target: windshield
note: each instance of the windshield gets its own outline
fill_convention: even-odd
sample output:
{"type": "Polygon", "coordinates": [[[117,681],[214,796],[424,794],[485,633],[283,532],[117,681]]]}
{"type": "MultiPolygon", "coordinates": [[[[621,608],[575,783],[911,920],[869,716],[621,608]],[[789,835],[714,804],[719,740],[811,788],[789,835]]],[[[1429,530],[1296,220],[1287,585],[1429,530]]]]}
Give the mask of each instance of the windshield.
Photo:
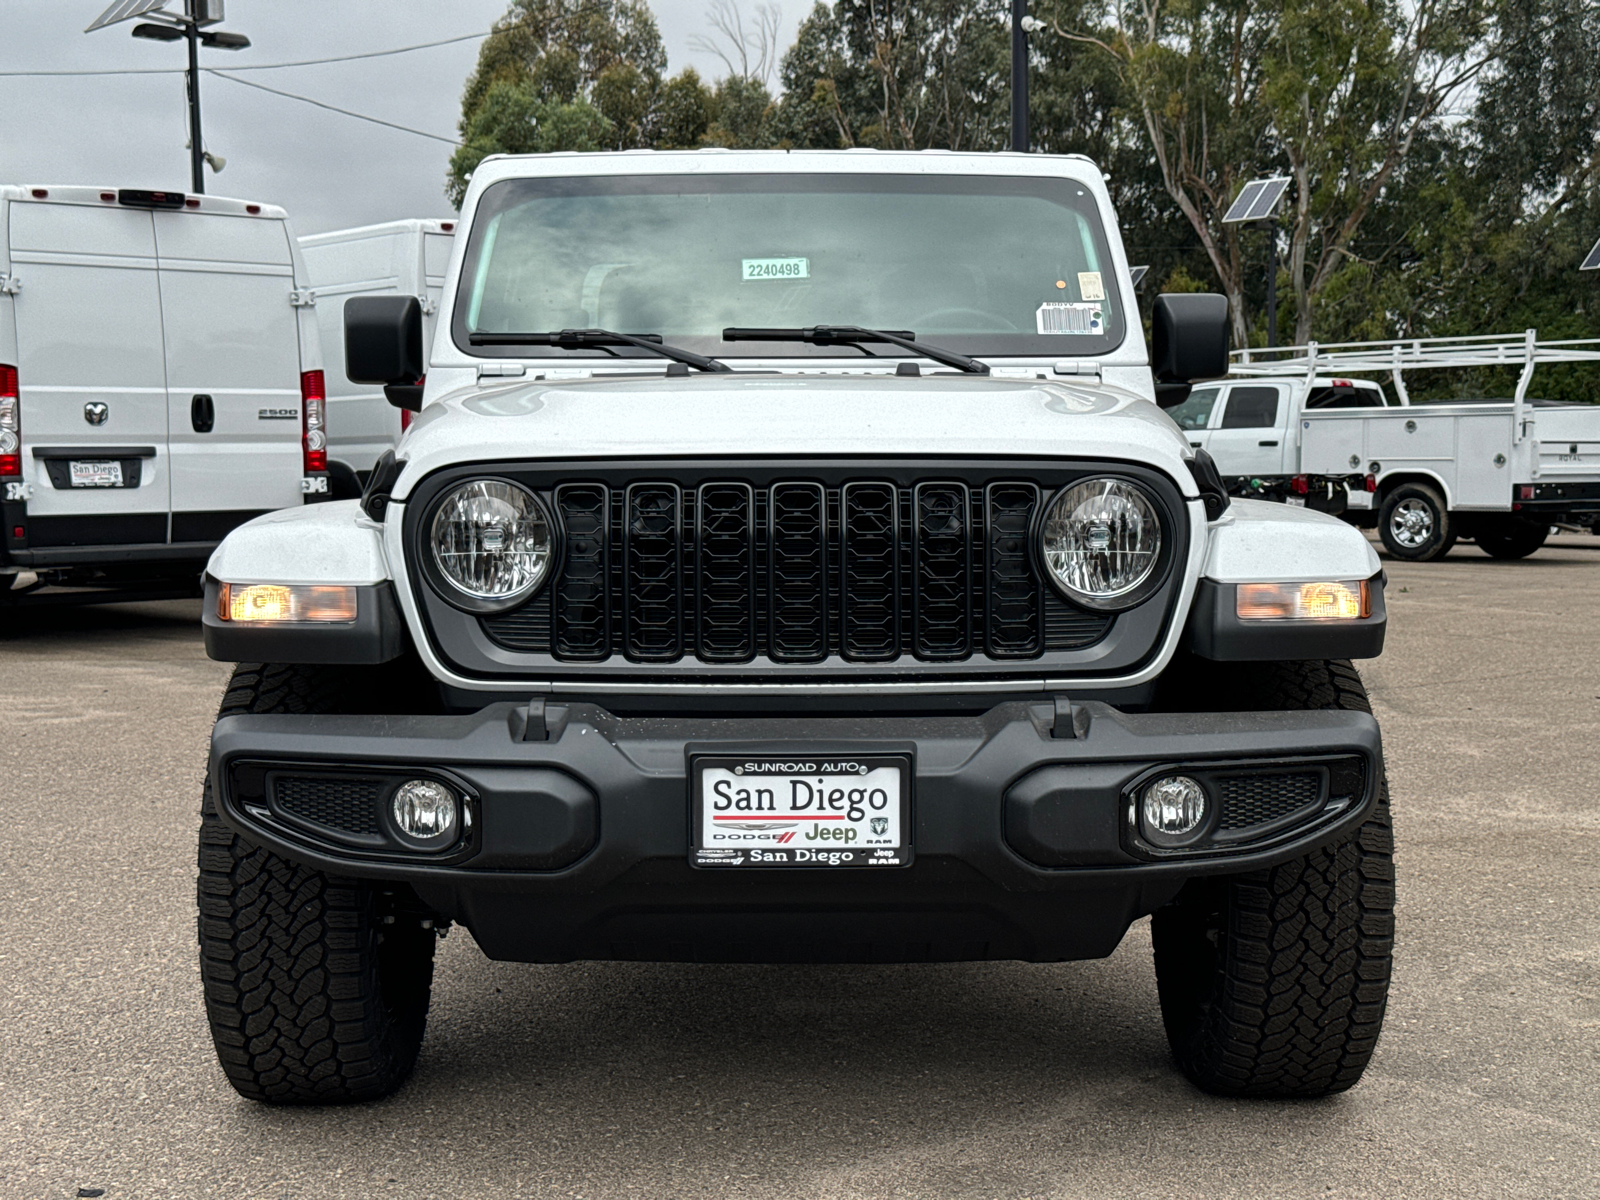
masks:
{"type": "MultiPolygon", "coordinates": [[[[669,343],[721,358],[853,354],[859,351],[781,343],[721,341],[725,326],[790,327],[849,324],[884,330],[911,330],[924,340],[970,355],[1094,355],[1114,349],[1123,338],[1117,282],[1094,198],[1075,181],[1003,176],[727,174],[505,180],[486,189],[473,223],[453,319],[453,339],[464,351],[520,357],[596,357],[594,348],[469,347],[468,335],[596,328],[660,335],[669,343]]],[[[909,353],[890,345],[871,345],[872,354],[893,357],[909,353]]]]}

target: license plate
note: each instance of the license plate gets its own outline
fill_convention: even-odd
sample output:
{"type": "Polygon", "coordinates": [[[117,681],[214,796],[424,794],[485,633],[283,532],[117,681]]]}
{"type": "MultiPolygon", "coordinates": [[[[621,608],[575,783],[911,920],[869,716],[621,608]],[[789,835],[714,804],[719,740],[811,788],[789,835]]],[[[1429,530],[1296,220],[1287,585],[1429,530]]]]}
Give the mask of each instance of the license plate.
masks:
{"type": "Polygon", "coordinates": [[[910,865],[910,759],[903,756],[814,756],[799,754],[791,757],[753,756],[694,758],[691,771],[692,865],[704,867],[896,867],[910,865]]]}
{"type": "Polygon", "coordinates": [[[107,487],[120,487],[124,485],[121,461],[70,461],[69,466],[69,478],[71,487],[78,488],[107,487]]]}

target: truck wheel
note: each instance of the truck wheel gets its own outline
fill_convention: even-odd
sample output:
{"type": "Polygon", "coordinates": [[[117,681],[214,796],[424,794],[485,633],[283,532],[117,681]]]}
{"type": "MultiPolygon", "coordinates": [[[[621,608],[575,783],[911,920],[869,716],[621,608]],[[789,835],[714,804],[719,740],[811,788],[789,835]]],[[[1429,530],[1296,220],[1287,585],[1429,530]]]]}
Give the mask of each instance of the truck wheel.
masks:
{"type": "MultiPolygon", "coordinates": [[[[408,889],[333,877],[289,861],[238,836],[219,818],[209,777],[205,783],[200,830],[198,895],[200,956],[208,1022],[221,1066],[233,1087],[245,1098],[275,1104],[337,1104],[380,1099],[396,1090],[411,1073],[423,1039],[430,997],[436,936],[426,913],[408,889]]],[[[344,700],[362,690],[363,669],[240,664],[224,698],[221,714],[350,711],[344,700]]]]}
{"type": "Polygon", "coordinates": [[[1485,553],[1496,559],[1513,560],[1527,557],[1542,547],[1549,536],[1549,526],[1515,517],[1484,523],[1475,535],[1475,542],[1485,553]]]}
{"type": "MultiPolygon", "coordinates": [[[[1153,917],[1152,930],[1159,996],[1169,1042],[1180,1069],[1201,1089],[1223,1095],[1309,1099],[1345,1090],[1361,1079],[1381,1031],[1390,980],[1394,925],[1392,838],[1386,785],[1381,779],[1378,804],[1364,824],[1339,842],[1268,870],[1195,881],[1153,917]]],[[[1343,708],[1370,711],[1359,676],[1348,661],[1244,664],[1221,681],[1231,696],[1207,711],[1343,708]]]]}
{"type": "Polygon", "coordinates": [[[1444,501],[1435,489],[1425,484],[1407,483],[1397,487],[1386,496],[1380,508],[1378,526],[1383,544],[1391,556],[1408,561],[1428,562],[1445,556],[1455,544],[1457,535],[1444,501]]]}

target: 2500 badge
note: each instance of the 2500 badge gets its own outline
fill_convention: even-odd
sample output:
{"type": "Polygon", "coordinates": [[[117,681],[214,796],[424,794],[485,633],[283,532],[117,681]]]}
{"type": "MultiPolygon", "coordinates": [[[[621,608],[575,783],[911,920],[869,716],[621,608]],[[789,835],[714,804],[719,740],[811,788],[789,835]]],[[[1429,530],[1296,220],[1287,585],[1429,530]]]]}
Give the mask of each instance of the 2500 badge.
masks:
{"type": "Polygon", "coordinates": [[[694,839],[690,860],[698,866],[905,866],[910,860],[907,842],[910,764],[904,757],[872,757],[845,759],[696,759],[691,772],[694,839]]]}

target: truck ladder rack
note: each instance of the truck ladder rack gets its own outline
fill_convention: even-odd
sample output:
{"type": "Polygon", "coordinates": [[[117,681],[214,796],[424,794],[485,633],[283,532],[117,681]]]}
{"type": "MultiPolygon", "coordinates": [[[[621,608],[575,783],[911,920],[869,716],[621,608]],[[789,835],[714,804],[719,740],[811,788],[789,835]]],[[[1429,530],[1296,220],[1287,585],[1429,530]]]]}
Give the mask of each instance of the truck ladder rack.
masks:
{"type": "Polygon", "coordinates": [[[1513,400],[1514,441],[1520,443],[1525,433],[1524,406],[1534,370],[1539,363],[1600,362],[1600,338],[1539,341],[1533,328],[1520,335],[1485,335],[1321,344],[1317,342],[1269,350],[1249,349],[1232,351],[1230,375],[1248,377],[1306,375],[1308,389],[1318,374],[1389,373],[1402,403],[1410,403],[1403,375],[1406,370],[1487,367],[1521,368],[1513,400]],[[1263,362],[1258,356],[1268,354],[1280,356],[1263,362]]]}

